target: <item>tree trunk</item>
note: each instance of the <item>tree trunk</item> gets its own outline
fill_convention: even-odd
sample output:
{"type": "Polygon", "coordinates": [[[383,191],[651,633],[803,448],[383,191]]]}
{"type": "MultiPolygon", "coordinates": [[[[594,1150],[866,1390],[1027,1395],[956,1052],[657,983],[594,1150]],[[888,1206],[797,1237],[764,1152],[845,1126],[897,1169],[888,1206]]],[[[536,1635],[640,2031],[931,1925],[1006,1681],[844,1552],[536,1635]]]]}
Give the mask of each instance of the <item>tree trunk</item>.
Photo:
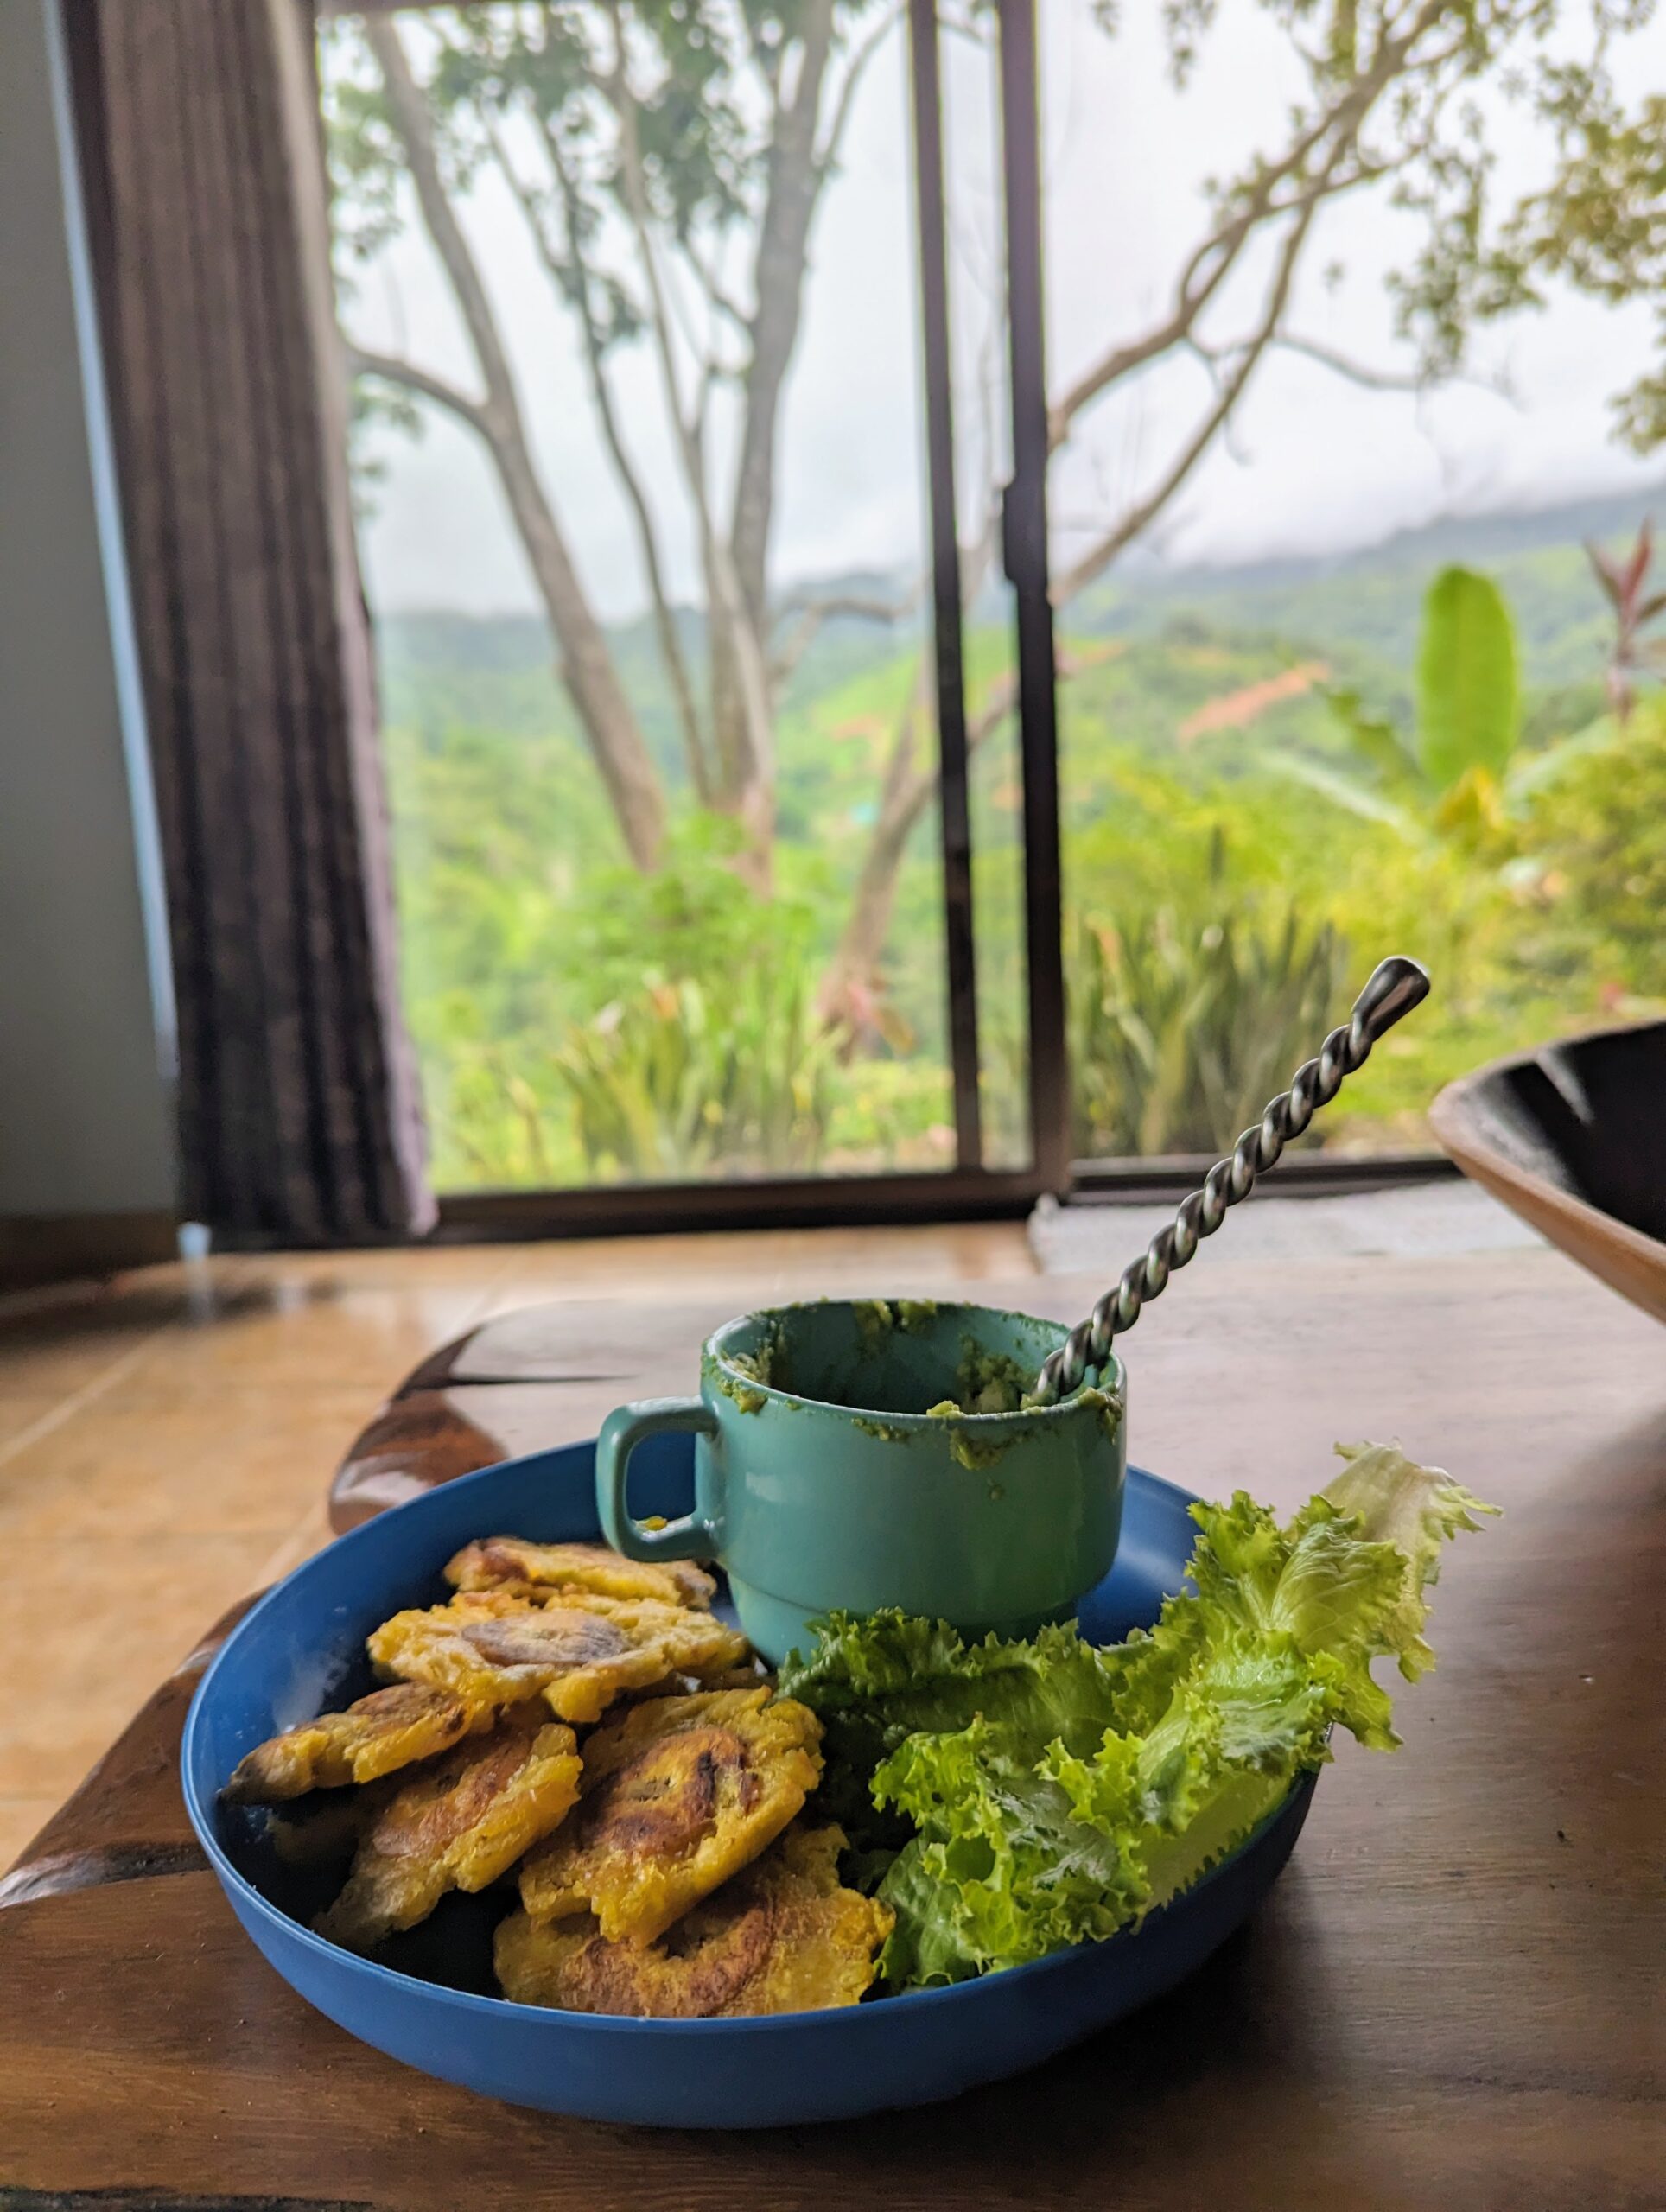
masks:
{"type": "Polygon", "coordinates": [[[484,403],[467,411],[487,445],[558,645],[560,672],[615,813],[631,860],[644,873],[657,867],[664,836],[665,808],[661,782],[614,666],[607,639],[591,609],[556,515],[533,466],[515,385],[485,286],[449,200],[440,171],[430,112],[391,20],[372,14],[364,32],[384,76],[390,120],[401,142],[425,225],[445,269],[475,352],[486,393],[484,403]]]}
{"type": "MultiPolygon", "coordinates": [[[[702,806],[714,803],[711,774],[686,661],[664,582],[653,514],[638,471],[627,450],[609,387],[603,341],[595,315],[592,273],[585,251],[583,213],[570,167],[547,116],[537,118],[548,159],[562,194],[569,250],[578,281],[575,302],[579,313],[594,400],[619,482],[634,517],[661,660],[673,695],[693,791],[702,806]]],[[[515,183],[507,150],[499,147],[499,165],[522,201],[549,275],[559,289],[564,280],[531,198],[515,183]]]]}
{"type": "MultiPolygon", "coordinates": [[[[925,764],[915,766],[917,728],[923,719],[931,725],[932,668],[921,662],[888,767],[879,816],[858,879],[850,913],[818,995],[825,1018],[835,1022],[849,1019],[857,988],[870,988],[887,941],[907,842],[939,785],[935,747],[925,764]]],[[[967,731],[968,766],[1013,713],[1016,696],[1015,677],[1009,674],[993,683],[967,731]]],[[[1060,664],[1061,678],[1071,671],[1060,664]]]]}
{"type": "Polygon", "coordinates": [[[730,549],[707,526],[702,545],[706,585],[708,640],[713,680],[713,709],[723,769],[722,804],[741,822],[746,836],[740,871],[754,889],[766,896],[772,887],[776,806],[776,766],[773,713],[766,659],[766,643],[743,601],[730,549]],[[719,671],[725,689],[721,703],[728,718],[726,725],[720,718],[719,671]]]}
{"type": "Polygon", "coordinates": [[[620,681],[606,638],[591,611],[560,529],[534,472],[519,422],[504,423],[488,404],[486,434],[511,510],[559,645],[558,672],[575,707],[633,864],[642,873],[652,873],[658,864],[664,831],[665,805],[660,779],[620,681]]]}
{"type": "MultiPolygon", "coordinates": [[[[808,0],[801,31],[801,63],[792,100],[778,112],[767,162],[766,199],[753,271],[754,308],[750,321],[751,357],[743,382],[743,420],[728,540],[741,598],[762,666],[766,668],[770,632],[767,572],[781,397],[800,327],[811,222],[825,172],[817,161],[817,137],[822,94],[832,48],[834,0],[808,0]]],[[[710,643],[710,678],[713,724],[721,760],[732,764],[728,789],[731,803],[743,816],[752,804],[744,768],[749,669],[743,669],[734,640],[714,626],[710,643]]]]}
{"type": "MultiPolygon", "coordinates": [[[[1315,208],[1368,176],[1386,175],[1410,156],[1375,168],[1359,155],[1360,138],[1372,114],[1403,79],[1420,69],[1420,43],[1429,35],[1444,42],[1450,25],[1447,0],[1423,0],[1317,116],[1297,114],[1291,142],[1280,159],[1259,162],[1239,194],[1226,195],[1219,225],[1190,257],[1170,315],[1140,340],[1112,348],[1049,409],[1049,446],[1063,445],[1078,416],[1103,391],[1186,344],[1198,346],[1198,321],[1252,241],[1288,220],[1258,325],[1247,340],[1206,355],[1218,370],[1211,407],[1154,488],[1053,586],[1054,604],[1061,606],[1149,530],[1230,422],[1267,350],[1279,337],[1296,270],[1310,240],[1315,208]]],[[[882,810],[859,880],[855,906],[823,986],[822,1003],[832,1009],[872,973],[883,950],[907,835],[936,787],[935,763],[882,810]]],[[[968,734],[969,751],[976,749],[1013,709],[1010,692],[989,700],[968,734]]],[[[995,541],[986,537],[976,572],[962,575],[965,606],[973,604],[995,541]]]]}
{"type": "Polygon", "coordinates": [[[919,769],[915,764],[919,724],[928,713],[932,675],[923,660],[911,684],[887,767],[880,810],[853,894],[849,913],[817,995],[822,1017],[835,1027],[858,1027],[858,996],[870,989],[888,937],[902,861],[909,839],[936,785],[935,769],[919,769]]]}
{"type": "Polygon", "coordinates": [[[792,101],[779,111],[768,156],[766,203],[754,270],[751,356],[743,386],[744,419],[729,537],[741,588],[755,627],[764,635],[767,615],[767,558],[776,470],[776,440],[784,383],[794,353],[801,320],[810,226],[825,173],[816,156],[822,92],[831,51],[835,0],[807,0],[801,28],[801,62],[792,101]]]}

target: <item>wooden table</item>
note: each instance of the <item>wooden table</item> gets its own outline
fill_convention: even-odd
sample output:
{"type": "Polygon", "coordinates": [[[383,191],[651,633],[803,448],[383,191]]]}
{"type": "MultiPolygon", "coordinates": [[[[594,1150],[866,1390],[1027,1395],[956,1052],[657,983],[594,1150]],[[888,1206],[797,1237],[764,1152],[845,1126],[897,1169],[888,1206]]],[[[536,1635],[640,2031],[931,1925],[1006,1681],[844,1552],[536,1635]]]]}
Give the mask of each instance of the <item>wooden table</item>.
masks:
{"type": "MultiPolygon", "coordinates": [[[[1207,1260],[1142,1321],[1132,1351],[1135,1457],[1201,1490],[1244,1485],[1289,1505],[1325,1479],[1333,1437],[1396,1435],[1507,1509],[1505,1520],[1459,1542],[1440,1587],[1433,1631],[1441,1665],[1400,1704],[1406,1748],[1390,1759],[1342,1745],[1290,1867],[1256,1921],[1181,1992],[1031,2075],[931,2111],[755,2137],[670,2135],[565,2121],[490,2104],[404,2069],[310,2013],[242,1938],[189,1836],[174,1777],[180,1723],[201,1655],[163,1687],[0,1891],[0,2207],[409,2207],[658,2212],[1010,2208],[1542,2212],[1666,2206],[1666,2133],[1662,2117],[1662,1608],[1666,1583],[1666,1336],[1551,1253],[1440,1262],[1336,1262],[1288,1275],[1207,1260]]],[[[721,1313],[692,1306],[544,1310],[496,1325],[427,1365],[368,1433],[337,1491],[339,1516],[506,1451],[588,1433],[618,1396],[690,1382],[699,1336],[721,1313]]],[[[1049,1278],[987,1287],[987,1299],[1074,1317],[1095,1286],[1049,1278]]]]}

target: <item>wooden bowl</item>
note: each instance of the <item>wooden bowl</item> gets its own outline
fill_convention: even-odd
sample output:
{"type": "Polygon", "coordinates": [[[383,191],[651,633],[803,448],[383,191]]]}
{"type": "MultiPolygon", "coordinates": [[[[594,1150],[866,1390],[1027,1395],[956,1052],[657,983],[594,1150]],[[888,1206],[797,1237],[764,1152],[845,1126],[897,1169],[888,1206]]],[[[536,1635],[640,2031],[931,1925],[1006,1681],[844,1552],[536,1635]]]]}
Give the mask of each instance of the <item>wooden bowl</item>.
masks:
{"type": "Polygon", "coordinates": [[[1429,1110],[1432,1133],[1458,1165],[1550,1240],[1630,1300],[1666,1322],[1666,1020],[1598,1032],[1497,1061],[1446,1087],[1429,1110]]]}

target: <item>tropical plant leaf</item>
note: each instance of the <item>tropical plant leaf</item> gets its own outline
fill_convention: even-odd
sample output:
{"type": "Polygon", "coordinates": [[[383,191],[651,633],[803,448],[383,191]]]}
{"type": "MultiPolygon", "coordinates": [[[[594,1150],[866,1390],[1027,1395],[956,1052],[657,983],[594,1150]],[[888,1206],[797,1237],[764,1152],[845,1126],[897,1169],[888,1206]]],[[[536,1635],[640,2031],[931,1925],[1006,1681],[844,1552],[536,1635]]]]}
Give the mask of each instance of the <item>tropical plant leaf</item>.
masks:
{"type": "Polygon", "coordinates": [[[1621,580],[1614,565],[1604,550],[1587,539],[1583,543],[1598,584],[1617,611],[1620,605],[1623,590],[1621,580]]]}
{"type": "Polygon", "coordinates": [[[1419,757],[1427,779],[1437,792],[1445,792],[1472,768],[1485,768],[1501,779],[1518,738],[1521,710],[1518,653],[1514,625],[1504,597],[1491,579],[1454,565],[1440,571],[1426,594],[1416,675],[1419,757]]]}
{"type": "Polygon", "coordinates": [[[801,1172],[816,1159],[825,1131],[837,1044],[816,1020],[811,1001],[812,981],[802,968],[777,968],[760,959],[734,972],[718,1005],[691,977],[674,983],[646,978],[641,990],[609,1005],[588,1024],[573,1026],[550,1057],[551,1071],[569,1099],[581,1145],[597,1175],[651,1179],[703,1172],[730,1174],[756,1165],[776,1173],[801,1172]]]}
{"type": "Polygon", "coordinates": [[[1513,806],[1552,785],[1573,765],[1615,747],[1625,732],[1616,716],[1604,714],[1582,730],[1513,762],[1503,785],[1505,802],[1513,806]]]}
{"type": "Polygon", "coordinates": [[[1391,784],[1403,786],[1421,772],[1415,752],[1390,721],[1367,715],[1357,691],[1338,689],[1326,691],[1324,696],[1360,757],[1386,777],[1391,784]]]}
{"type": "Polygon", "coordinates": [[[1628,601],[1634,601],[1651,563],[1653,549],[1651,520],[1645,517],[1639,529],[1636,542],[1626,562],[1623,573],[1624,595],[1628,601]]]}
{"type": "Polygon", "coordinates": [[[1415,813],[1345,773],[1296,754],[1269,754],[1267,764],[1275,772],[1300,783],[1364,819],[1391,828],[1409,845],[1422,846],[1428,842],[1428,831],[1415,813]]]}
{"type": "Polygon", "coordinates": [[[1223,1151],[1260,1115],[1267,1099],[1340,1007],[1346,978],[1348,951],[1332,926],[1307,925],[1288,900],[1229,891],[1218,855],[1205,880],[1186,894],[1114,928],[1084,917],[1078,925],[1070,970],[1070,1008],[1076,1141],[1085,1155],[1223,1151]]]}
{"type": "Polygon", "coordinates": [[[1436,829],[1444,836],[1478,852],[1496,844],[1507,830],[1503,786],[1490,768],[1472,765],[1444,792],[1436,805],[1434,817],[1436,829]]]}

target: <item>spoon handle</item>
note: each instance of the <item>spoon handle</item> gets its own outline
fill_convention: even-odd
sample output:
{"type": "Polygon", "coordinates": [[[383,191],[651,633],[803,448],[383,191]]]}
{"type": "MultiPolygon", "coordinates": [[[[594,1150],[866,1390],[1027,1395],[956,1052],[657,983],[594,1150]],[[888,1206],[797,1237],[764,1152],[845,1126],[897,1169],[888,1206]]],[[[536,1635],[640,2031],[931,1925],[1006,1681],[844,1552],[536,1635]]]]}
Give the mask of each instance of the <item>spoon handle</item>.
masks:
{"type": "Polygon", "coordinates": [[[1258,1125],[1242,1134],[1231,1154],[1211,1166],[1201,1187],[1181,1202],[1173,1222],[1163,1229],[1041,1368],[1028,1402],[1046,1406],[1077,1389],[1088,1369],[1103,1365],[1114,1337],[1134,1325],[1145,1302],[1160,1295],[1173,1271],[1191,1261],[1201,1238],[1219,1229],[1227,1209],[1249,1195],[1258,1176],[1275,1166],[1287,1143],[1307,1129],[1316,1109],[1334,1099],[1345,1078],[1359,1070],[1379,1037],[1429,995],[1430,981],[1421,966],[1405,956],[1391,956],[1378,964],[1354,1005],[1350,1020],[1327,1035],[1319,1054],[1299,1068],[1288,1090],[1269,1102],[1258,1125]]]}

